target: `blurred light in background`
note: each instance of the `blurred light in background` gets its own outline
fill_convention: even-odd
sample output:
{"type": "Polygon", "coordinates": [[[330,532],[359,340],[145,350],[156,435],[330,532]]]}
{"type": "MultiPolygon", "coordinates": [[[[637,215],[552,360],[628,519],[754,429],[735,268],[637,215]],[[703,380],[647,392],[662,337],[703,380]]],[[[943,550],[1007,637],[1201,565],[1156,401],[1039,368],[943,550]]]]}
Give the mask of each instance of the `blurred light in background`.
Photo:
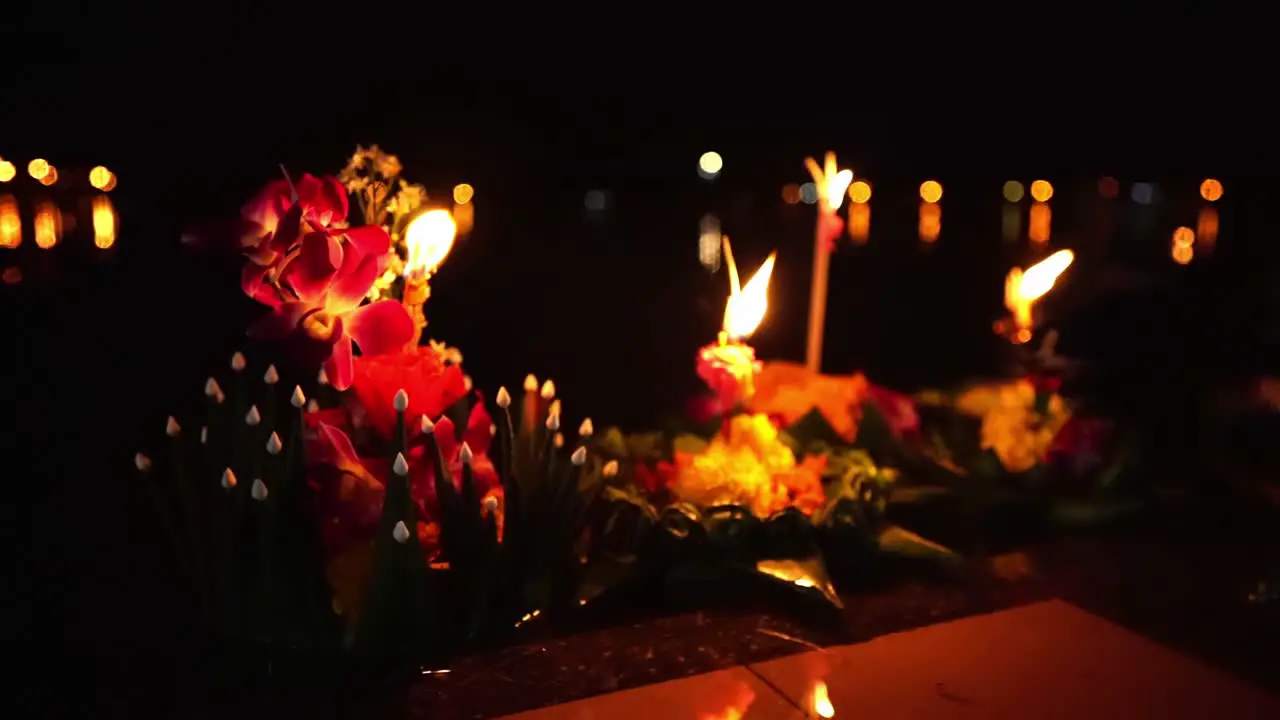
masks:
{"type": "Polygon", "coordinates": [[[1194,256],[1195,233],[1188,227],[1183,226],[1175,229],[1172,235],[1172,243],[1171,256],[1176,263],[1184,265],[1190,263],[1194,256]]]}
{"type": "MultiPolygon", "coordinates": [[[[924,201],[919,208],[918,233],[920,241],[927,243],[934,243],[940,237],[942,211],[936,201],[924,201]]],[[[924,196],[924,190],[922,186],[922,196],[924,196]]],[[[941,194],[939,188],[938,198],[941,194]]]]}
{"type": "Polygon", "coordinates": [[[1119,193],[1119,183],[1115,178],[1107,176],[1100,179],[1098,183],[1098,192],[1100,196],[1106,199],[1114,199],[1118,197],[1119,193]]]}
{"type": "Polygon", "coordinates": [[[0,248],[17,248],[21,243],[22,238],[21,219],[16,198],[12,195],[0,196],[0,248]]]}
{"type": "Polygon", "coordinates": [[[801,199],[801,190],[799,185],[791,183],[783,186],[782,191],[782,198],[785,203],[791,205],[799,203],[801,199]]]}
{"type": "Polygon", "coordinates": [[[603,211],[607,205],[607,198],[605,192],[601,190],[592,190],[587,192],[584,198],[584,205],[587,210],[592,211],[603,211]]]}
{"type": "Polygon", "coordinates": [[[856,204],[862,204],[866,203],[871,199],[872,193],[872,186],[867,182],[862,180],[858,180],[851,183],[848,189],[849,196],[852,202],[856,204]]]}
{"type": "Polygon", "coordinates": [[[33,225],[35,244],[42,249],[51,249],[57,245],[60,234],[60,228],[61,214],[57,208],[51,201],[46,200],[39,203],[33,225]]]}
{"type": "Polygon", "coordinates": [[[808,182],[800,185],[800,198],[803,203],[812,205],[817,203],[819,196],[816,186],[813,182],[808,182]]]}
{"type": "Polygon", "coordinates": [[[868,241],[871,212],[869,204],[855,201],[849,208],[848,229],[851,239],[858,244],[864,244],[868,241]]]}
{"type": "Polygon", "coordinates": [[[46,160],[38,158],[30,161],[27,167],[28,173],[32,178],[38,181],[42,180],[50,171],[50,165],[46,160]]]}
{"type": "Polygon", "coordinates": [[[1034,244],[1046,244],[1050,240],[1051,234],[1052,212],[1048,202],[1034,202],[1030,208],[1028,227],[1028,239],[1034,244]]]}
{"type": "Polygon", "coordinates": [[[1132,188],[1130,194],[1133,201],[1143,205],[1148,205],[1152,203],[1155,197],[1155,188],[1153,184],[1145,183],[1135,183],[1132,188]]]}
{"type": "Polygon", "coordinates": [[[90,171],[89,176],[90,185],[96,189],[106,192],[114,188],[115,184],[115,177],[108,169],[102,166],[97,166],[90,171]]]}
{"type": "Polygon", "coordinates": [[[1197,220],[1196,237],[1204,249],[1211,252],[1216,243],[1219,225],[1219,218],[1217,210],[1213,207],[1205,206],[1200,209],[1197,220]]]}
{"type": "Polygon", "coordinates": [[[22,272],[20,268],[15,266],[11,266],[6,268],[0,276],[3,282],[10,285],[20,283],[23,278],[22,272]]]}
{"type": "Polygon", "coordinates": [[[92,222],[94,233],[94,245],[100,249],[109,249],[115,244],[118,228],[118,216],[109,198],[105,195],[98,195],[92,199],[92,222]]]}
{"type": "Polygon", "coordinates": [[[1221,182],[1212,178],[1210,178],[1203,181],[1200,187],[1200,194],[1203,199],[1209,202],[1215,202],[1221,199],[1223,195],[1223,187],[1221,182]]]}
{"type": "Polygon", "coordinates": [[[455,221],[458,234],[467,234],[474,228],[474,219],[475,207],[473,203],[468,202],[464,204],[454,203],[452,215],[455,221]]]}
{"type": "Polygon", "coordinates": [[[1019,237],[1021,229],[1021,214],[1020,207],[1012,202],[1005,203],[1002,209],[1002,239],[1008,243],[1013,243],[1017,241],[1019,237]]]}
{"type": "Polygon", "coordinates": [[[59,177],[57,169],[51,165],[47,167],[47,171],[39,179],[40,183],[45,186],[52,186],[58,181],[59,177]]]}
{"type": "Polygon", "coordinates": [[[1053,186],[1048,181],[1042,180],[1034,180],[1030,186],[1030,194],[1036,202],[1044,203],[1049,201],[1053,197],[1054,191],[1053,186]]]}
{"type": "Polygon", "coordinates": [[[1002,190],[1002,194],[1005,200],[1010,203],[1018,203],[1024,198],[1024,189],[1023,184],[1015,180],[1011,180],[1004,183],[1002,190]]]}
{"type": "Polygon", "coordinates": [[[943,193],[943,188],[939,182],[932,180],[928,180],[921,184],[919,191],[920,197],[924,202],[932,204],[940,201],[943,193]]]}
{"type": "Polygon", "coordinates": [[[715,214],[707,214],[700,220],[700,227],[698,253],[699,262],[709,271],[715,273],[719,268],[721,263],[722,241],[722,233],[720,219],[715,214]]]}
{"type": "Polygon", "coordinates": [[[470,185],[466,183],[462,183],[455,186],[453,190],[453,198],[455,203],[461,205],[470,203],[474,196],[474,188],[470,185]]]}
{"type": "Polygon", "coordinates": [[[0,182],[9,182],[16,176],[17,170],[13,163],[2,159],[0,159],[0,182]]]}
{"type": "Polygon", "coordinates": [[[721,156],[713,150],[705,153],[700,157],[698,165],[698,171],[700,176],[706,179],[711,179],[717,176],[721,171],[723,167],[723,161],[721,156]]]}

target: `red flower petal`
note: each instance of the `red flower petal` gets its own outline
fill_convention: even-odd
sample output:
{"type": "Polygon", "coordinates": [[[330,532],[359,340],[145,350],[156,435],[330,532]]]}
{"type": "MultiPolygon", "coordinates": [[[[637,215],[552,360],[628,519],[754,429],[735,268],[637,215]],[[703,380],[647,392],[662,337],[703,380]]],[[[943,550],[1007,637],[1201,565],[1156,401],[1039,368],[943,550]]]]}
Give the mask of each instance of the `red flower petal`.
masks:
{"type": "Polygon", "coordinates": [[[441,417],[435,421],[434,435],[447,465],[460,448],[454,423],[446,417],[441,417]]]}
{"type": "Polygon", "coordinates": [[[342,391],[347,389],[351,386],[353,375],[351,337],[344,333],[339,336],[334,344],[332,354],[324,364],[324,368],[332,386],[337,390],[342,391]]]}
{"type": "Polygon", "coordinates": [[[412,319],[401,303],[394,300],[387,299],[357,308],[345,316],[346,333],[355,340],[364,355],[373,356],[400,352],[412,339],[414,327],[412,319]]]}
{"type": "Polygon", "coordinates": [[[280,179],[269,183],[259,191],[257,195],[242,207],[241,213],[243,218],[261,226],[264,234],[275,232],[278,222],[292,204],[290,187],[286,180],[280,179]]]}
{"type": "Polygon", "coordinates": [[[360,306],[377,278],[381,274],[379,256],[363,256],[353,251],[345,253],[342,266],[334,278],[329,290],[329,299],[328,306],[332,313],[346,313],[360,306]]]}
{"type": "Polygon", "coordinates": [[[290,263],[285,271],[283,280],[297,295],[301,301],[314,305],[322,304],[326,293],[333,282],[343,259],[341,246],[335,239],[323,233],[310,233],[303,238],[301,249],[297,257],[290,263]]]}
{"type": "Polygon", "coordinates": [[[247,333],[249,337],[257,339],[279,339],[292,333],[297,327],[302,318],[310,311],[309,306],[301,302],[287,302],[279,305],[270,313],[260,318],[250,325],[247,333]]]}
{"type": "Polygon", "coordinates": [[[331,176],[320,178],[305,173],[297,184],[299,204],[306,205],[308,212],[308,221],[315,225],[324,226],[341,222],[346,219],[348,211],[347,192],[338,179],[331,176]]]}
{"type": "Polygon", "coordinates": [[[346,410],[339,408],[333,408],[304,413],[303,418],[305,427],[312,430],[317,430],[322,423],[340,429],[345,432],[349,430],[349,419],[346,410]]]}
{"type": "Polygon", "coordinates": [[[477,403],[472,409],[469,417],[468,426],[464,435],[464,439],[475,454],[483,454],[488,452],[492,437],[490,430],[492,422],[490,417],[482,403],[477,403]]]}
{"type": "Polygon", "coordinates": [[[279,307],[283,302],[274,288],[263,282],[270,268],[248,262],[242,269],[241,278],[241,285],[246,295],[259,302],[272,308],[279,307]]]}
{"type": "Polygon", "coordinates": [[[356,250],[363,256],[380,256],[385,255],[389,252],[391,245],[390,237],[384,229],[378,226],[361,226],[355,228],[351,228],[344,231],[348,245],[356,250]]]}

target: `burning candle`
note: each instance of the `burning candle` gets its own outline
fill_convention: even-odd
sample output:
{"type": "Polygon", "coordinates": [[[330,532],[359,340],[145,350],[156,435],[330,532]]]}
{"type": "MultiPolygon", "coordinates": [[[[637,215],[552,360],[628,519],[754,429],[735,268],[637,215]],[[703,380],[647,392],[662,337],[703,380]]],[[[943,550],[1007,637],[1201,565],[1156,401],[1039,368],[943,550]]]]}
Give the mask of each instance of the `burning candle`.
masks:
{"type": "Polygon", "coordinates": [[[434,209],[420,214],[411,221],[406,228],[404,237],[408,253],[404,270],[405,286],[402,302],[413,319],[415,330],[409,347],[416,347],[421,340],[422,330],[426,323],[423,307],[430,294],[428,283],[431,277],[446,258],[453,246],[457,231],[456,224],[448,210],[434,209]]]}
{"type": "Polygon", "coordinates": [[[716,342],[700,349],[697,364],[697,373],[717,395],[723,412],[727,415],[754,394],[754,379],[760,368],[753,349],[744,342],[760,325],[767,311],[767,289],[776,258],[776,252],[770,255],[745,286],[741,286],[728,237],[723,239],[723,258],[729,274],[731,288],[724,315],[723,325],[716,342]]]}
{"type": "MultiPolygon", "coordinates": [[[[806,365],[813,373],[820,370],[825,324],[825,312],[827,301],[830,251],[843,230],[843,223],[838,214],[846,191],[853,179],[853,170],[838,170],[835,152],[827,152],[822,167],[812,158],[806,158],[805,163],[812,177],[818,193],[818,214],[815,226],[815,241],[806,354],[806,365]]],[[[771,269],[771,262],[766,263],[771,269]]]]}
{"type": "Polygon", "coordinates": [[[1016,344],[1028,342],[1031,338],[1031,329],[1033,325],[1033,305],[1053,288],[1057,279],[1074,261],[1074,253],[1070,250],[1061,250],[1025,270],[1014,267],[1007,276],[1005,290],[1005,303],[1012,316],[1012,326],[1009,338],[1016,344]]]}

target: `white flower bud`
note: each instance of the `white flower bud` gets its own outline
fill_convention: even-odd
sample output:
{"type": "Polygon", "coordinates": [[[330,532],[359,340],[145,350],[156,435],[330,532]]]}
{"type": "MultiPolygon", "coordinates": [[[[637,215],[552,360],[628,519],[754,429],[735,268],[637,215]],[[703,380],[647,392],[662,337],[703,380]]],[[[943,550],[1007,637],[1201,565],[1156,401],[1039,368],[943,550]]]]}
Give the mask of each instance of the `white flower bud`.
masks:
{"type": "Polygon", "coordinates": [[[174,417],[171,416],[167,418],[165,429],[165,434],[171,438],[177,438],[181,432],[181,428],[174,417]]]}
{"type": "Polygon", "coordinates": [[[228,490],[236,487],[238,481],[232,469],[228,467],[222,472],[220,483],[223,488],[228,490]]]}
{"type": "Polygon", "coordinates": [[[273,432],[270,435],[266,444],[266,451],[273,456],[278,455],[282,449],[282,443],[277,433],[273,432]]]}
{"type": "Polygon", "coordinates": [[[545,425],[547,429],[554,432],[560,430],[560,416],[557,414],[550,414],[547,418],[545,425]]]}
{"type": "Polygon", "coordinates": [[[461,445],[459,452],[459,457],[462,463],[469,465],[473,462],[473,453],[468,444],[464,441],[461,445]]]}
{"type": "Polygon", "coordinates": [[[290,400],[291,405],[295,408],[301,409],[306,405],[307,401],[305,395],[299,386],[296,386],[292,393],[290,400]]]}
{"type": "Polygon", "coordinates": [[[500,387],[496,394],[495,401],[499,408],[504,409],[508,409],[511,403],[511,398],[509,393],[505,387],[500,387]]]}
{"type": "Polygon", "coordinates": [[[526,377],[523,383],[523,388],[526,393],[530,393],[537,392],[538,388],[538,382],[536,376],[529,374],[526,377]]]}
{"type": "Polygon", "coordinates": [[[617,476],[619,472],[619,465],[617,460],[610,460],[602,467],[602,475],[607,478],[611,478],[617,476]]]}
{"type": "Polygon", "coordinates": [[[422,434],[432,434],[435,429],[435,424],[425,413],[421,418],[420,425],[422,434]]]}
{"type": "Polygon", "coordinates": [[[261,421],[261,416],[256,405],[252,405],[246,414],[245,419],[245,423],[249,426],[257,426],[261,421]]]}
{"type": "Polygon", "coordinates": [[[278,383],[280,378],[278,372],[273,364],[269,365],[264,374],[263,379],[264,383],[272,386],[278,383]]]}
{"type": "Polygon", "coordinates": [[[585,464],[587,457],[587,451],[585,447],[580,446],[574,450],[570,458],[571,463],[576,466],[581,466],[585,464]]]}
{"type": "Polygon", "coordinates": [[[135,466],[140,472],[148,472],[152,466],[151,461],[148,456],[140,452],[135,454],[135,466]]]}
{"type": "Polygon", "coordinates": [[[593,424],[591,418],[586,418],[581,423],[578,430],[579,435],[584,438],[592,436],[594,432],[593,424]]]}
{"type": "Polygon", "coordinates": [[[402,477],[407,476],[409,469],[407,461],[402,453],[398,453],[393,464],[393,470],[395,474],[402,477]]]}
{"type": "Polygon", "coordinates": [[[233,355],[230,362],[230,365],[233,371],[238,372],[243,371],[246,366],[246,358],[242,353],[237,351],[233,355]]]}
{"type": "Polygon", "coordinates": [[[204,393],[211,398],[216,398],[222,394],[222,390],[214,377],[209,377],[206,381],[204,388],[204,393]]]}
{"type": "Polygon", "coordinates": [[[265,501],[267,498],[269,493],[266,484],[260,479],[255,479],[251,487],[251,496],[254,500],[261,501],[265,501]]]}
{"type": "Polygon", "coordinates": [[[398,543],[403,544],[407,542],[410,538],[410,532],[406,525],[403,521],[398,521],[394,527],[392,535],[394,540],[398,543]]]}
{"type": "Polygon", "coordinates": [[[541,386],[540,395],[544,400],[550,400],[555,397],[556,389],[554,382],[548,378],[541,386]]]}

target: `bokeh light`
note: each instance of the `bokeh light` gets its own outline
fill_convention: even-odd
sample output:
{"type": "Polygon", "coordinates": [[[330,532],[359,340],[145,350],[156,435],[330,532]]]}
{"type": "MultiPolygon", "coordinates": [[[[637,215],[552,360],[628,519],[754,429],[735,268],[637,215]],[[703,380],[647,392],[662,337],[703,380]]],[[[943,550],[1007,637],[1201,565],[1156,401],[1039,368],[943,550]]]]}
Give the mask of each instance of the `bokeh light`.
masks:
{"type": "Polygon", "coordinates": [[[1200,188],[1200,194],[1203,199],[1209,202],[1215,202],[1221,199],[1223,195],[1223,187],[1221,182],[1212,178],[1208,178],[1201,183],[1200,188]]]}
{"type": "Polygon", "coordinates": [[[109,198],[105,195],[98,195],[92,199],[92,219],[95,247],[105,250],[111,248],[115,243],[117,234],[118,216],[109,198]]]}
{"type": "Polygon", "coordinates": [[[934,180],[928,180],[921,184],[919,191],[921,199],[926,203],[936,203],[940,201],[943,193],[943,189],[940,183],[934,180]]]}
{"type": "Polygon", "coordinates": [[[43,179],[50,172],[50,164],[44,159],[38,158],[30,161],[27,167],[28,173],[32,178],[38,181],[43,179]]]}
{"type": "Polygon", "coordinates": [[[819,194],[816,185],[812,182],[808,182],[800,185],[800,193],[801,201],[806,204],[816,204],[819,198],[819,194]]]}
{"type": "Polygon", "coordinates": [[[1035,201],[1042,203],[1047,202],[1053,197],[1054,189],[1052,185],[1048,181],[1042,180],[1034,180],[1030,186],[1030,194],[1035,201]]]}
{"type": "Polygon", "coordinates": [[[868,241],[871,211],[869,204],[865,203],[856,203],[850,206],[848,220],[848,231],[851,238],[856,244],[864,244],[868,241]]]}
{"type": "Polygon", "coordinates": [[[1131,189],[1131,199],[1138,204],[1147,205],[1151,204],[1155,198],[1155,189],[1154,185],[1150,183],[1141,182],[1135,183],[1131,189]]]}
{"type": "Polygon", "coordinates": [[[723,160],[719,153],[711,151],[702,154],[699,160],[698,167],[698,171],[701,176],[707,179],[715,178],[721,171],[723,167],[723,160]]]}
{"type": "Polygon", "coordinates": [[[601,190],[592,190],[587,192],[584,198],[584,207],[589,211],[602,211],[606,208],[607,202],[607,198],[605,192],[601,190]]]}
{"type": "Polygon", "coordinates": [[[42,249],[50,249],[57,245],[59,238],[59,227],[61,215],[56,206],[51,201],[43,201],[38,205],[33,225],[35,244],[42,249]]]}
{"type": "Polygon", "coordinates": [[[1204,250],[1211,251],[1217,240],[1219,224],[1219,217],[1216,209],[1211,206],[1203,206],[1198,214],[1195,237],[1204,250]]]}
{"type": "Polygon", "coordinates": [[[868,202],[872,195],[872,187],[868,182],[861,180],[857,180],[850,184],[848,191],[849,196],[852,202],[856,204],[862,204],[868,202]]]}
{"type": "Polygon", "coordinates": [[[1002,190],[1002,195],[1007,202],[1014,203],[1020,202],[1023,198],[1025,193],[1022,183],[1015,180],[1011,180],[1004,183],[1002,190]]]}
{"type": "Polygon", "coordinates": [[[1176,245],[1172,246],[1171,255],[1174,261],[1182,266],[1190,263],[1194,257],[1194,250],[1192,246],[1188,245],[1176,245]]]}
{"type": "Polygon", "coordinates": [[[102,166],[97,166],[90,171],[89,176],[89,181],[92,187],[99,190],[105,190],[111,183],[113,176],[111,172],[106,168],[102,166]]]}
{"type": "Polygon", "coordinates": [[[798,184],[791,183],[783,186],[782,191],[782,198],[784,203],[791,205],[798,204],[801,200],[801,190],[798,184]]]}
{"type": "Polygon", "coordinates": [[[462,183],[455,186],[453,190],[453,196],[454,202],[460,205],[470,203],[474,195],[474,188],[470,185],[466,183],[462,183]]]}
{"type": "Polygon", "coordinates": [[[1048,243],[1051,237],[1052,213],[1050,205],[1044,202],[1034,202],[1031,207],[1028,222],[1028,239],[1033,243],[1041,245],[1048,243]]]}
{"type": "Polygon", "coordinates": [[[57,183],[59,176],[57,169],[50,165],[46,167],[46,172],[38,179],[41,184],[45,186],[51,186],[57,183]]]}
{"type": "Polygon", "coordinates": [[[700,221],[698,258],[701,265],[709,271],[714,273],[719,269],[722,258],[722,232],[719,217],[713,214],[707,214],[700,221]]]}
{"type": "Polygon", "coordinates": [[[919,208],[918,231],[919,241],[926,243],[933,243],[940,237],[942,209],[936,202],[927,201],[922,203],[919,208]]]}
{"type": "Polygon", "coordinates": [[[16,176],[17,170],[14,164],[5,160],[0,160],[0,182],[9,182],[16,176]]]}
{"type": "Polygon", "coordinates": [[[1192,246],[1195,241],[1195,233],[1191,228],[1183,226],[1175,229],[1172,236],[1173,244],[1177,246],[1192,246]]]}
{"type": "Polygon", "coordinates": [[[17,201],[13,195],[0,196],[0,247],[7,248],[16,248],[21,244],[22,236],[22,227],[21,218],[17,201]]]}
{"type": "Polygon", "coordinates": [[[1010,203],[1005,203],[1002,208],[1002,239],[1008,243],[1013,243],[1018,240],[1021,230],[1021,211],[1018,205],[1010,203]]]}
{"type": "Polygon", "coordinates": [[[1114,199],[1118,197],[1119,193],[1119,183],[1114,177],[1106,176],[1099,180],[1098,185],[1098,192],[1100,196],[1106,199],[1114,199]]]}

